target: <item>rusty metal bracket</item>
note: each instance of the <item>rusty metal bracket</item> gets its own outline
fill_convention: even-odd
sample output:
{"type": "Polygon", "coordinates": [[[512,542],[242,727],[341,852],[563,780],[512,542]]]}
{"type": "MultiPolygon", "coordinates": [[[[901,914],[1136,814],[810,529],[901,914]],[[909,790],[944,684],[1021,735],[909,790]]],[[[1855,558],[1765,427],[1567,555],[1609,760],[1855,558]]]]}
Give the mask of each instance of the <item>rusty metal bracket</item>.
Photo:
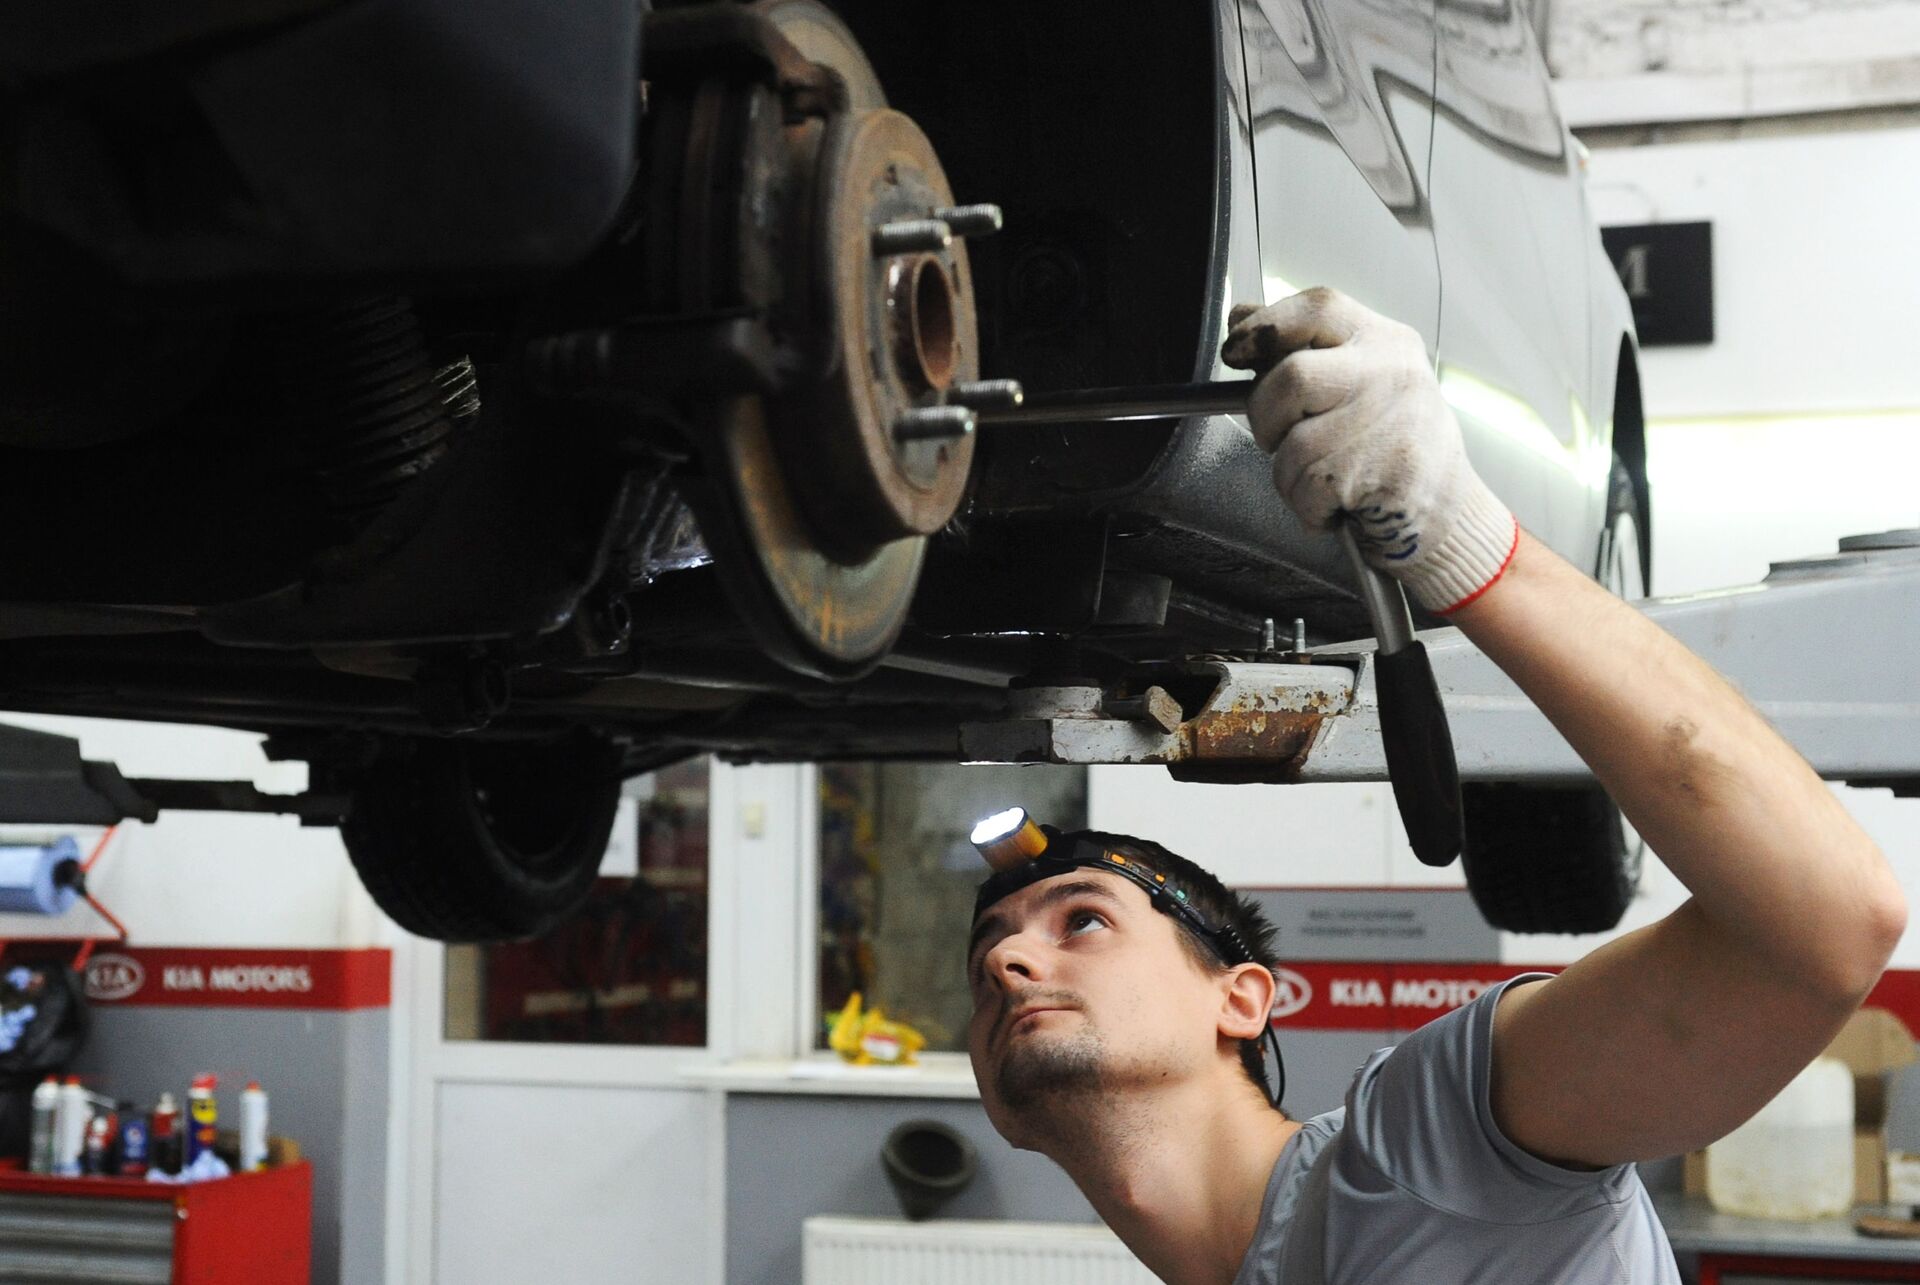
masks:
{"type": "Polygon", "coordinates": [[[1227,783],[1292,781],[1317,743],[1328,719],[1351,708],[1356,687],[1356,671],[1333,664],[1292,665],[1201,661],[1186,671],[1188,676],[1213,678],[1215,684],[1199,709],[1166,729],[1158,719],[1140,717],[1149,710],[1093,686],[1037,687],[1010,692],[1007,720],[962,724],[960,735],[962,756],[969,761],[1159,764],[1181,779],[1227,783]]]}

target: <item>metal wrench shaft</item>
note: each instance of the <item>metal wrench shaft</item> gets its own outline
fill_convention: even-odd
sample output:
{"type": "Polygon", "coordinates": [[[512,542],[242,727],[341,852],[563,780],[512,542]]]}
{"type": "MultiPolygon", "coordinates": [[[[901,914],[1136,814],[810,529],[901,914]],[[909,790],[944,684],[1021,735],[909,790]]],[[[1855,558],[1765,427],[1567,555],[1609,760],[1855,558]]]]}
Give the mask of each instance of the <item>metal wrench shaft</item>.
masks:
{"type": "Polygon", "coordinates": [[[1026,394],[1018,405],[977,409],[978,420],[984,425],[1036,425],[1089,421],[1108,422],[1205,414],[1245,414],[1248,396],[1256,381],[1249,379],[1185,384],[1069,390],[1026,394]]]}

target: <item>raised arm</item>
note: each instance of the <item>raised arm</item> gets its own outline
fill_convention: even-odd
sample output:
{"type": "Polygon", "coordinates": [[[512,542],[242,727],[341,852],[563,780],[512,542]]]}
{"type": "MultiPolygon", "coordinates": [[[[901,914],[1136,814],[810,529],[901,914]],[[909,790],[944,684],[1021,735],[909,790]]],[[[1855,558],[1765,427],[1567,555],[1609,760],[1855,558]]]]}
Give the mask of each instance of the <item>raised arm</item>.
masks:
{"type": "Polygon", "coordinates": [[[1542,710],[1589,765],[1642,835],[1693,896],[1667,918],[1602,946],[1549,982],[1508,991],[1495,1017],[1492,1102],[1496,1120],[1515,1142],[1547,1158],[1596,1166],[1673,1154],[1717,1139],[1752,1115],[1825,1046],[1878,979],[1906,924],[1905,897],[1881,853],[1799,755],[1713,670],[1653,623],[1525,536],[1506,574],[1452,619],[1542,710]]]}
{"type": "Polygon", "coordinates": [[[1239,309],[1224,352],[1231,363],[1265,370],[1249,411],[1256,438],[1275,455],[1275,483],[1307,524],[1323,527],[1341,513],[1360,516],[1370,559],[1451,620],[1512,677],[1577,751],[1693,897],[1666,919],[1602,946],[1552,980],[1506,990],[1494,1019],[1492,1111],[1509,1138],[1538,1156],[1568,1164],[1600,1166],[1676,1153],[1716,1139],[1749,1117],[1824,1048],[1880,975],[1906,924],[1906,901],[1883,856],[1808,766],[1722,678],[1665,632],[1518,529],[1467,463],[1456,423],[1440,397],[1417,334],[1330,291],[1310,291],[1262,310],[1239,309]]]}

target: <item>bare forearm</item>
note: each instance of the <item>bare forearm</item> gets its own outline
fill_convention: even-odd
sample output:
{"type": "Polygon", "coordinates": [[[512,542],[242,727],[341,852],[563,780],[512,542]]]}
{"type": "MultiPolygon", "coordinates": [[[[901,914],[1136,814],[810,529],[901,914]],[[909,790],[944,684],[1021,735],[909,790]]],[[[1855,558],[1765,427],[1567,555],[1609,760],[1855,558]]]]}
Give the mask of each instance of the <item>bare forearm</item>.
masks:
{"type": "Polygon", "coordinates": [[[1799,755],[1713,670],[1656,626],[1525,535],[1509,570],[1483,597],[1454,614],[1453,621],[1522,688],[1591,767],[1630,819],[1695,898],[1704,921],[1732,948],[1751,950],[1832,994],[1862,993],[1877,975],[1904,922],[1904,900],[1881,853],[1799,755]]]}

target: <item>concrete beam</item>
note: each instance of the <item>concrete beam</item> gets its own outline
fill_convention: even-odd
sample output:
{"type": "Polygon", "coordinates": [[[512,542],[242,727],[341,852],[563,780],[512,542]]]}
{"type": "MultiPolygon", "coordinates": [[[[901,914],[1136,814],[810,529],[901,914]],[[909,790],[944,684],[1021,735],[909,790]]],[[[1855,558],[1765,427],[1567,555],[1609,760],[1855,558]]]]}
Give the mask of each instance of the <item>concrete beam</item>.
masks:
{"type": "Polygon", "coordinates": [[[1549,52],[1563,113],[1574,128],[1684,121],[1726,120],[1887,107],[1920,102],[1920,0],[1702,0],[1684,5],[1650,0],[1553,0],[1549,52]]]}

